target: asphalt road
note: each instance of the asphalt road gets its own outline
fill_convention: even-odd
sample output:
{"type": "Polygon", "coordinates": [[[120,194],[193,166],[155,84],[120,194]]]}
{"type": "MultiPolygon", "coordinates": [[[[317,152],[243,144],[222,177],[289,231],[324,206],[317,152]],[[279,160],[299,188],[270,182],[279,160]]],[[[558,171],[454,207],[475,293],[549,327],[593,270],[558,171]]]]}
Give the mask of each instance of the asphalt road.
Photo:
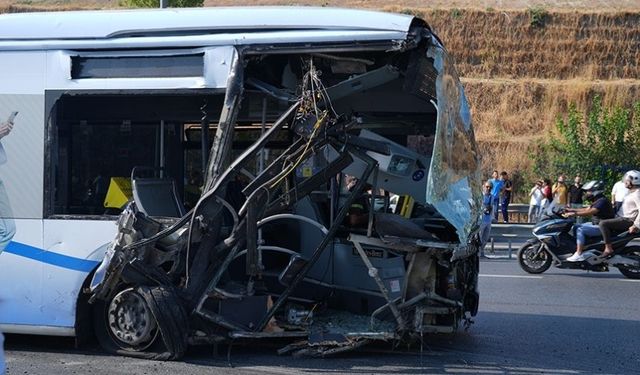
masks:
{"type": "Polygon", "coordinates": [[[225,351],[220,356],[213,356],[210,346],[191,349],[183,362],[157,362],[105,355],[97,348],[74,350],[72,340],[50,337],[8,336],[6,346],[8,374],[154,374],[296,374],[341,373],[360,374],[380,373],[391,374],[509,374],[530,375],[543,373],[568,375],[600,373],[613,374],[640,374],[640,281],[626,280],[616,269],[607,274],[552,269],[539,276],[524,274],[513,260],[483,260],[481,264],[481,302],[480,311],[472,327],[453,336],[425,336],[423,351],[395,353],[384,347],[367,352],[351,353],[328,359],[298,358],[275,355],[276,347],[233,347],[230,358],[233,368],[229,367],[225,351]]]}

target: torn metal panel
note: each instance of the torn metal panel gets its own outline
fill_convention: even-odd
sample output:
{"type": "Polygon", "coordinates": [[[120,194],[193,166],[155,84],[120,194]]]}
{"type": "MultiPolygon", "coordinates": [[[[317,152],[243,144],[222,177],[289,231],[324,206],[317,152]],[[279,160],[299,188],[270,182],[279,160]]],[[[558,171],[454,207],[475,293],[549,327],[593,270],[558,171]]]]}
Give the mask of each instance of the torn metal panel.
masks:
{"type": "Polygon", "coordinates": [[[236,54],[233,58],[227,84],[227,90],[222,111],[211,149],[207,173],[205,183],[206,190],[210,189],[213,182],[229,164],[231,142],[233,138],[235,121],[244,86],[242,63],[241,58],[236,54]]]}

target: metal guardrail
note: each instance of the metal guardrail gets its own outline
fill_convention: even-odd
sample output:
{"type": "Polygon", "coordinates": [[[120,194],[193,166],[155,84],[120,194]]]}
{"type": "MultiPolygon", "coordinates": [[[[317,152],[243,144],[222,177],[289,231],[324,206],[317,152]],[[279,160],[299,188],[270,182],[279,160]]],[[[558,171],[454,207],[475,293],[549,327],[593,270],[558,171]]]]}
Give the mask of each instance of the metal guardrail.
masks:
{"type": "MultiPolygon", "coordinates": [[[[509,223],[528,223],[528,216],[529,204],[515,203],[514,204],[510,204],[508,210],[507,210],[509,218],[509,223]]],[[[499,212],[499,218],[502,218],[502,214],[503,213],[499,212]]]]}
{"type": "Polygon", "coordinates": [[[528,239],[532,238],[532,230],[535,224],[508,224],[492,224],[489,244],[487,244],[489,253],[495,254],[496,244],[507,244],[508,258],[511,259],[512,257],[514,247],[518,247],[525,243],[528,239]]]}
{"type": "MultiPolygon", "coordinates": [[[[529,239],[533,238],[532,230],[535,224],[523,224],[511,223],[507,224],[495,223],[497,224],[492,224],[489,243],[485,246],[485,253],[495,254],[496,249],[503,250],[507,250],[509,259],[513,258],[513,251],[523,245],[529,239]]],[[[636,246],[640,246],[640,239],[635,239],[630,243],[636,246]]]]}

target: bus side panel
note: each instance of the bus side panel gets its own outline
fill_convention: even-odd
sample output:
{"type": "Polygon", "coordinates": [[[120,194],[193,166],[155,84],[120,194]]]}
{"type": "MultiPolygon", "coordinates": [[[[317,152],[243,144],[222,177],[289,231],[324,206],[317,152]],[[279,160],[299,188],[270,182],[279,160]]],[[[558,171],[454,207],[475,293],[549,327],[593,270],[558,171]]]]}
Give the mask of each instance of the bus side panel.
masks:
{"type": "Polygon", "coordinates": [[[48,320],[43,314],[42,291],[43,264],[41,260],[42,220],[28,220],[16,219],[16,235],[0,256],[0,324],[31,325],[45,325],[48,320]]]}
{"type": "Polygon", "coordinates": [[[45,321],[42,310],[42,286],[43,266],[42,259],[47,256],[42,251],[43,230],[42,226],[43,204],[44,126],[44,88],[46,65],[45,52],[0,52],[0,126],[4,127],[0,143],[0,324],[33,325],[41,325],[45,321]],[[10,120],[14,124],[7,133],[6,124],[10,120]]]}
{"type": "MultiPolygon", "coordinates": [[[[12,238],[2,238],[5,233],[14,234],[15,230],[7,230],[7,228],[15,229],[12,221],[18,219],[43,219],[44,134],[45,130],[44,81],[45,64],[44,53],[26,53],[0,53],[0,125],[12,121],[10,132],[0,133],[0,197],[0,217],[8,222],[0,223],[0,251],[12,238]]],[[[43,240],[40,235],[38,241],[43,240]]]]}
{"type": "Polygon", "coordinates": [[[116,228],[114,221],[90,220],[44,220],[44,251],[55,255],[58,261],[45,263],[43,267],[43,275],[42,310],[43,316],[48,320],[47,325],[73,327],[75,323],[75,318],[77,299],[83,283],[91,271],[95,269],[103,257],[107,246],[115,238],[116,228]]]}

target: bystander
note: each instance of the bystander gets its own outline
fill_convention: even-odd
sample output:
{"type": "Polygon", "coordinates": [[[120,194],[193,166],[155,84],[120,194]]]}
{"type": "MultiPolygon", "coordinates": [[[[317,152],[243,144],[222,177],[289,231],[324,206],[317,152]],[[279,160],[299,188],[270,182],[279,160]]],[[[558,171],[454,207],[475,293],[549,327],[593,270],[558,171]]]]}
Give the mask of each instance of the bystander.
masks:
{"type": "Polygon", "coordinates": [[[541,213],[542,206],[542,202],[544,198],[544,194],[542,190],[543,181],[539,179],[529,193],[530,199],[528,214],[528,223],[534,223],[538,221],[541,213]]]}
{"type": "Polygon", "coordinates": [[[503,180],[499,176],[498,170],[494,170],[492,174],[492,178],[488,180],[492,186],[491,190],[492,202],[492,210],[493,220],[497,222],[498,221],[499,203],[500,198],[504,184],[503,180]]]}
{"type": "Polygon", "coordinates": [[[565,182],[565,174],[560,174],[557,179],[557,182],[553,185],[552,189],[553,199],[553,204],[557,206],[564,207],[568,204],[568,188],[565,182]]]}
{"type": "Polygon", "coordinates": [[[624,175],[623,178],[615,183],[612,189],[611,194],[611,202],[613,206],[616,215],[621,216],[618,212],[619,212],[625,197],[628,194],[629,190],[625,185],[624,179],[624,175]]]}
{"type": "Polygon", "coordinates": [[[480,230],[480,256],[483,257],[485,256],[484,249],[490,237],[490,235],[492,220],[493,201],[492,190],[493,186],[491,181],[486,181],[483,186],[483,197],[482,216],[480,230]]]}
{"type": "Polygon", "coordinates": [[[503,189],[501,201],[501,210],[504,224],[509,222],[508,212],[508,208],[511,201],[511,197],[513,185],[506,171],[502,171],[500,177],[504,184],[503,189]]]}

